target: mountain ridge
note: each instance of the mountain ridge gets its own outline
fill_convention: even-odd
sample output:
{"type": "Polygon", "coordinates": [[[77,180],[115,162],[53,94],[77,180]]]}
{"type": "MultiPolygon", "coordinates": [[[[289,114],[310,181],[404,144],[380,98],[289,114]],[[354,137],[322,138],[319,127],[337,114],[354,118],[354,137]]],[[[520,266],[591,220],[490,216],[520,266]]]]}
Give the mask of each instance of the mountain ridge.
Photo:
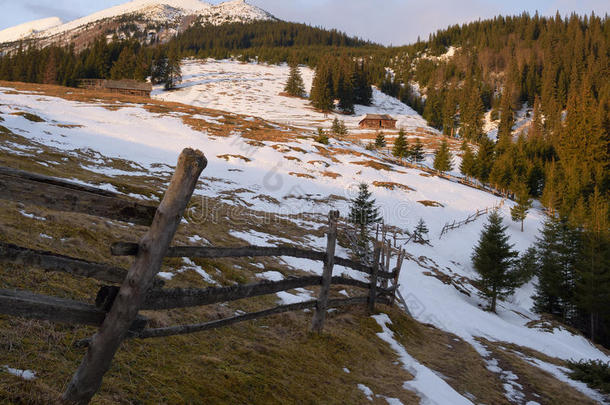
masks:
{"type": "Polygon", "coordinates": [[[102,10],[83,17],[64,23],[57,17],[52,17],[23,24],[0,31],[0,45],[13,43],[17,41],[37,41],[43,46],[59,43],[68,43],[73,42],[96,28],[111,37],[112,31],[122,37],[130,37],[141,31],[150,36],[153,31],[156,39],[164,40],[183,30],[197,20],[203,24],[218,25],[235,22],[272,21],[278,19],[269,13],[255,6],[249,4],[244,0],[231,0],[215,5],[199,0],[136,0],[102,10]]]}

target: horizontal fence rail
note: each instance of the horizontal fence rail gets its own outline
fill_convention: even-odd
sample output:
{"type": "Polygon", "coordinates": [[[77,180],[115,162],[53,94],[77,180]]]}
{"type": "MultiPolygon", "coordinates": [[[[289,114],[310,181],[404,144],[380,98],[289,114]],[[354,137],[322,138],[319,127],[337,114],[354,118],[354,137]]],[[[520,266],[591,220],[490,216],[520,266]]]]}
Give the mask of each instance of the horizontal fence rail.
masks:
{"type": "MultiPolygon", "coordinates": [[[[0,289],[0,313],[29,319],[36,319],[68,324],[96,326],[100,327],[106,316],[106,312],[94,306],[78,301],[48,296],[25,291],[0,289]]],[[[143,329],[148,321],[145,317],[139,316],[130,329],[135,330],[143,329]]]]}
{"type": "Polygon", "coordinates": [[[0,199],[18,201],[23,203],[44,206],[48,208],[60,211],[75,212],[148,226],[152,223],[157,207],[151,206],[128,200],[118,194],[103,190],[70,182],[55,178],[4,167],[0,167],[0,199]]]}
{"type": "MultiPolygon", "coordinates": [[[[317,300],[308,301],[284,305],[260,311],[235,316],[203,323],[160,328],[140,329],[133,328],[126,338],[135,338],[142,339],[166,337],[196,333],[228,326],[239,323],[283,313],[316,308],[317,300]]],[[[343,299],[329,299],[327,305],[328,309],[343,307],[353,305],[358,305],[367,304],[369,296],[361,296],[343,299]]],[[[91,341],[91,338],[86,338],[74,343],[78,347],[87,347],[91,341]]],[[[377,301],[383,304],[390,305],[391,301],[385,297],[378,297],[377,301]]]]}
{"type": "MultiPolygon", "coordinates": [[[[46,271],[67,273],[76,276],[90,278],[105,282],[118,284],[122,283],[127,273],[125,269],[109,265],[92,262],[49,252],[25,248],[11,244],[0,242],[0,263],[10,263],[28,266],[36,267],[46,271]]],[[[155,285],[160,286],[164,285],[164,281],[157,277],[155,280],[155,285]]]]}
{"type": "MultiPolygon", "coordinates": [[[[321,261],[326,261],[326,253],[290,247],[262,247],[256,246],[234,247],[225,248],[219,247],[203,247],[179,246],[169,248],[166,257],[212,258],[258,257],[286,256],[321,261]]],[[[138,243],[118,242],[111,245],[111,253],[115,256],[133,256],[137,255],[139,247],[138,243]]],[[[369,274],[372,274],[372,267],[355,261],[334,256],[334,265],[346,267],[369,274]]],[[[380,278],[394,278],[394,272],[379,271],[377,275],[380,278]]]]}
{"type": "MultiPolygon", "coordinates": [[[[251,298],[299,288],[318,286],[322,284],[322,276],[307,276],[295,278],[291,277],[280,281],[262,281],[264,282],[221,287],[213,287],[202,289],[189,288],[155,289],[148,292],[146,299],[141,309],[146,310],[164,310],[202,306],[225,302],[231,302],[247,298],[251,298]]],[[[110,308],[116,295],[118,287],[102,287],[95,302],[98,308],[110,308]]],[[[331,279],[331,285],[351,286],[364,289],[370,289],[371,283],[340,276],[336,276],[331,279]]],[[[394,290],[388,289],[377,289],[382,294],[392,294],[394,290]]]]}

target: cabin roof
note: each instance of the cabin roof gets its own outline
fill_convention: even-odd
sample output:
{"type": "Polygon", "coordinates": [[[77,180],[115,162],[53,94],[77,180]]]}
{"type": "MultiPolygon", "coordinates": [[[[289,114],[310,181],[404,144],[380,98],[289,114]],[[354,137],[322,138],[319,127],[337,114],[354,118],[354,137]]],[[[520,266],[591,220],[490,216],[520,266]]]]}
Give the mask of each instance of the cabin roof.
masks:
{"type": "Polygon", "coordinates": [[[362,121],[369,120],[378,120],[397,121],[390,116],[391,115],[385,114],[367,114],[362,120],[362,121]]]}

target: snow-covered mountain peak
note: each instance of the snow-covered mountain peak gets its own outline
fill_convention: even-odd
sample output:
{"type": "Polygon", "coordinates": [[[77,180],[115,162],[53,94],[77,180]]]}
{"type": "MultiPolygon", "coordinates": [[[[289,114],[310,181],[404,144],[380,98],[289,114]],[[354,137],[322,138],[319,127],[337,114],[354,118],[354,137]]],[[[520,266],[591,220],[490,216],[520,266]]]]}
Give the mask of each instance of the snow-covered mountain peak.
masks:
{"type": "MultiPolygon", "coordinates": [[[[232,0],[215,5],[199,0],[134,0],[129,2],[96,12],[90,15],[63,24],[57,17],[35,21],[0,31],[0,43],[7,43],[23,40],[40,40],[43,46],[52,43],[73,41],[84,30],[90,30],[93,26],[107,24],[103,31],[114,29],[121,30],[115,26],[120,24],[116,21],[120,18],[124,24],[126,18],[131,22],[140,24],[143,31],[147,31],[147,24],[166,26],[160,29],[159,35],[173,35],[181,29],[185,29],[184,20],[195,15],[204,24],[217,25],[234,22],[246,22],[276,20],[273,16],[265,11],[242,0],[232,0]]],[[[128,34],[133,36],[133,31],[128,34]]],[[[195,21],[191,17],[190,22],[195,21]]]]}
{"type": "Polygon", "coordinates": [[[25,23],[2,30],[0,30],[0,42],[4,42],[17,41],[37,33],[62,24],[63,23],[61,19],[57,17],[50,17],[25,23]]]}

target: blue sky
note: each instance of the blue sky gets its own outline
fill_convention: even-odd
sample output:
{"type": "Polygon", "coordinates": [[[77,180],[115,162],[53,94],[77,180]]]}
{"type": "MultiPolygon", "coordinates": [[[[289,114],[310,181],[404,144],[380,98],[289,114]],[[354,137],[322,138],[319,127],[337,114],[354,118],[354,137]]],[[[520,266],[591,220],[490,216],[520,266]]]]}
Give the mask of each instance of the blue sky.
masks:
{"type": "MultiPolygon", "coordinates": [[[[439,0],[250,0],[248,2],[264,9],[281,19],[302,22],[328,28],[337,28],[350,34],[385,44],[401,45],[413,42],[420,36],[425,39],[428,34],[449,25],[487,18],[500,14],[518,14],[525,10],[533,14],[536,10],[543,15],[554,15],[557,10],[563,15],[575,12],[580,14],[594,12],[602,16],[610,12],[610,1],[606,0],[514,0],[510,1],[492,0],[463,0],[457,1],[439,0]]],[[[25,22],[46,17],[57,16],[67,21],[84,16],[96,11],[126,2],[128,0],[100,0],[96,1],[68,0],[0,0],[0,30],[25,22]]]]}

